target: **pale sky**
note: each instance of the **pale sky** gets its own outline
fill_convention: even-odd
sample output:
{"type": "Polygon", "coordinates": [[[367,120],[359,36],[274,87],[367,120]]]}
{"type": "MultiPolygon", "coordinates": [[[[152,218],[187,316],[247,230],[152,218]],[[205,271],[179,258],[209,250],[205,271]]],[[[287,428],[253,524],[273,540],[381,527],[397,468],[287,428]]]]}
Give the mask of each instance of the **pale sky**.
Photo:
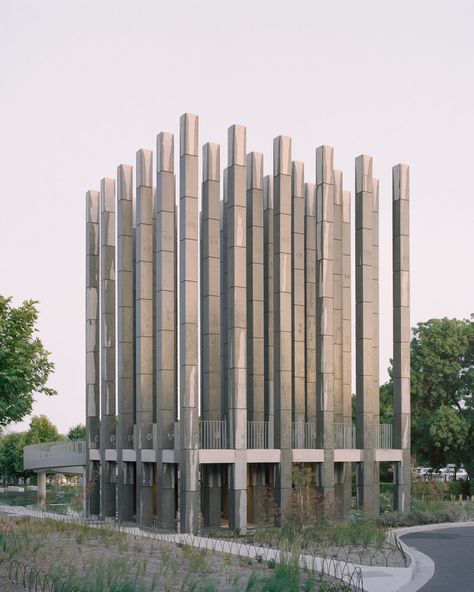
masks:
{"type": "Polygon", "coordinates": [[[411,166],[411,325],[435,317],[468,317],[474,310],[473,240],[474,208],[472,181],[474,133],[474,6],[471,0],[384,0],[231,1],[91,0],[0,0],[0,294],[13,297],[16,304],[29,297],[40,301],[39,334],[57,367],[50,383],[60,394],[52,400],[39,395],[33,412],[46,414],[63,431],[84,420],[84,276],[85,190],[99,187],[100,177],[114,176],[119,163],[134,163],[137,148],[154,148],[157,132],[178,130],[179,117],[185,110],[200,115],[200,142],[220,142],[225,160],[227,127],[235,122],[247,126],[248,149],[265,153],[265,173],[271,172],[272,138],[282,133],[293,137],[293,157],[306,163],[306,180],[314,180],[315,148],[324,143],[335,147],[335,166],[344,172],[346,189],[354,190],[354,158],[363,152],[374,157],[374,175],[380,179],[381,279],[381,376],[384,381],[391,352],[391,166],[403,161],[411,166]]]}

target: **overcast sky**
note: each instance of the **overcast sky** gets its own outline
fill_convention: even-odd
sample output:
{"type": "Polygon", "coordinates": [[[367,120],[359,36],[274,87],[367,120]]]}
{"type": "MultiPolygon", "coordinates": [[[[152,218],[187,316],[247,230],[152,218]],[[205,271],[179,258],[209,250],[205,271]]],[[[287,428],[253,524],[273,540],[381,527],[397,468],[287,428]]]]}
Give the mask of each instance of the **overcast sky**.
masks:
{"type": "Polygon", "coordinates": [[[13,297],[16,304],[29,297],[40,300],[39,333],[57,368],[50,384],[60,392],[53,400],[39,395],[33,413],[46,413],[62,431],[84,420],[84,276],[85,190],[99,187],[100,177],[114,176],[118,163],[134,163],[138,147],[154,148],[156,134],[162,130],[178,132],[179,115],[187,110],[200,115],[200,141],[218,141],[225,148],[227,126],[236,123],[247,125],[248,150],[264,151],[266,173],[271,172],[272,137],[282,133],[293,137],[293,158],[305,161],[307,180],[314,180],[314,148],[324,143],[335,147],[335,166],[343,171],[346,189],[354,190],[354,158],[363,152],[374,157],[374,175],[380,179],[381,277],[381,376],[385,379],[391,348],[391,166],[403,161],[411,166],[412,325],[434,317],[468,317],[474,310],[473,238],[474,86],[474,5],[471,0],[385,0],[230,1],[90,0],[0,0],[0,294],[13,297]]]}

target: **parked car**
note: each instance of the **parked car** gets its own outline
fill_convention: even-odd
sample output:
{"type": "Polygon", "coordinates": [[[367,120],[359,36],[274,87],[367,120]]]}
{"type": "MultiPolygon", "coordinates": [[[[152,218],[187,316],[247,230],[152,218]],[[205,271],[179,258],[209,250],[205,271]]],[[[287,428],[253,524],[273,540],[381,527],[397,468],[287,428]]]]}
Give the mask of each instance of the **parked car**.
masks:
{"type": "Polygon", "coordinates": [[[430,479],[433,471],[433,467],[416,467],[415,470],[415,475],[416,479],[421,480],[426,480],[430,479]]]}
{"type": "Polygon", "coordinates": [[[433,478],[437,480],[443,481],[464,480],[468,480],[468,475],[466,471],[462,465],[456,469],[456,465],[452,464],[449,464],[439,469],[433,474],[433,478]]]}

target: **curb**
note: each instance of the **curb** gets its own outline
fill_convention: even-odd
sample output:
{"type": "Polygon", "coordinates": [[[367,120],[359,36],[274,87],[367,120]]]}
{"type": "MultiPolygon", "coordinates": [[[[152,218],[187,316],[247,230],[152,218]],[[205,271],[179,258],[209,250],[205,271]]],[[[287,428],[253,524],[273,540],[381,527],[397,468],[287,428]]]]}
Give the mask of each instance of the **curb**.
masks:
{"type": "Polygon", "coordinates": [[[409,555],[412,561],[410,566],[412,570],[412,576],[410,581],[398,588],[398,592],[415,592],[424,586],[432,577],[435,571],[435,564],[431,558],[415,548],[410,546],[400,538],[407,534],[417,532],[423,532],[450,528],[454,528],[474,526],[474,521],[467,521],[465,522],[454,522],[432,524],[398,528],[391,531],[396,535],[405,552],[409,555]]]}

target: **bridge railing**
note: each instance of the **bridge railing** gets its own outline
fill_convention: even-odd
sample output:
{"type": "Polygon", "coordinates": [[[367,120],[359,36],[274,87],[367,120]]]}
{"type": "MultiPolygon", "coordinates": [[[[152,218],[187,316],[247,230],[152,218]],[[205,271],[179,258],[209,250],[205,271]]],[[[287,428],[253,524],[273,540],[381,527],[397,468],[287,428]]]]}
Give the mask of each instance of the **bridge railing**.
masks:
{"type": "Polygon", "coordinates": [[[85,441],[60,441],[46,443],[34,444],[24,447],[24,466],[25,470],[32,470],[46,468],[76,466],[85,465],[85,459],[86,445],[85,441]]]}

